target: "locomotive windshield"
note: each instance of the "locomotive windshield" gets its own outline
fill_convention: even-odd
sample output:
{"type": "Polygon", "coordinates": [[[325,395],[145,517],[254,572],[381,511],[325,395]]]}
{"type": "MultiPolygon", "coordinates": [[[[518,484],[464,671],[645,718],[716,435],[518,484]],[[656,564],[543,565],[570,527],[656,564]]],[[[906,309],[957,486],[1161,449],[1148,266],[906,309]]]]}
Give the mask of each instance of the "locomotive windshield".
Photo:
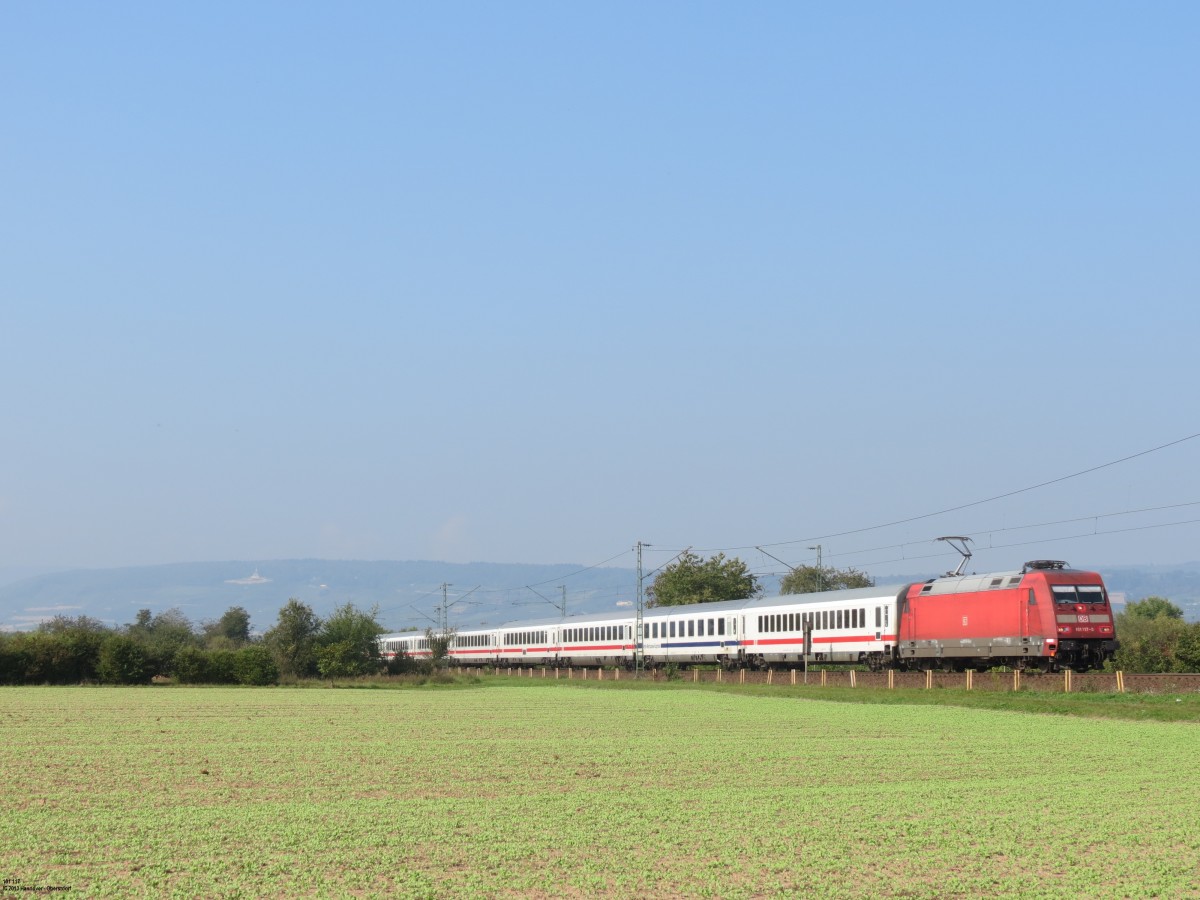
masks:
{"type": "Polygon", "coordinates": [[[1074,604],[1078,603],[1095,604],[1105,603],[1103,588],[1098,585],[1052,585],[1054,600],[1056,604],[1074,604]]]}

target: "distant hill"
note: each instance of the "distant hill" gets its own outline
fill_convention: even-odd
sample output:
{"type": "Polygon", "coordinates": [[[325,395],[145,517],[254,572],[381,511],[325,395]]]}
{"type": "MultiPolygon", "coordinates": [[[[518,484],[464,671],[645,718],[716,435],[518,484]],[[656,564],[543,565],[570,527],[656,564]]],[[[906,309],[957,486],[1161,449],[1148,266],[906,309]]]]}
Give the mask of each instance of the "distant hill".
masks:
{"type": "MultiPolygon", "coordinates": [[[[636,571],[622,568],[585,569],[579,565],[460,564],[426,561],[261,560],[191,563],[107,569],[82,569],[36,575],[0,584],[0,630],[26,630],[55,615],[87,615],[113,625],[132,623],[138,610],[146,607],[155,613],[178,607],[195,624],[217,619],[230,606],[242,606],[251,614],[252,628],[260,633],[270,627],[289,598],[298,598],[323,616],[347,601],[365,609],[378,605],[380,623],[390,629],[431,626],[442,598],[441,583],[449,582],[450,623],[458,627],[497,624],[517,619],[559,616],[560,584],[567,585],[568,612],[572,615],[632,607],[636,589],[636,571]]],[[[1135,600],[1154,595],[1166,597],[1183,609],[1188,620],[1200,620],[1200,562],[1176,565],[1096,567],[1104,576],[1114,600],[1135,600]]],[[[921,576],[875,575],[878,585],[923,580],[921,576]]],[[[763,582],[768,593],[777,590],[778,582],[770,578],[763,582]]]]}
{"type": "Polygon", "coordinates": [[[322,616],[348,601],[365,610],[378,604],[380,624],[393,629],[431,626],[442,598],[441,583],[449,582],[450,623],[459,627],[500,623],[518,618],[559,615],[556,607],[523,586],[530,585],[555,604],[561,601],[560,584],[566,584],[569,613],[610,611],[635,599],[636,576],[633,570],[612,568],[583,569],[580,565],[515,565],[479,563],[301,560],[262,560],[254,561],[187,563],[108,569],[80,569],[35,576],[0,585],[0,630],[21,630],[36,627],[39,621],[57,615],[88,615],[115,626],[132,622],[138,609],[147,608],[156,613],[177,607],[194,623],[217,619],[230,606],[242,606],[250,613],[253,631],[264,631],[276,621],[278,610],[291,598],[300,599],[322,616]],[[455,598],[477,588],[474,592],[455,603],[455,598]]]}

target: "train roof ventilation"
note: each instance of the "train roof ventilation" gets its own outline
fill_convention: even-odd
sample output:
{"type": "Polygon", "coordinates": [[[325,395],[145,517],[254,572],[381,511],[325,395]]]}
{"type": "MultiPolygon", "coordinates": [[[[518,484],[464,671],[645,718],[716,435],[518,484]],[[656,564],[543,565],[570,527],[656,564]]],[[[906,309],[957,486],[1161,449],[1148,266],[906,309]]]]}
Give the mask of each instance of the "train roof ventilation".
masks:
{"type": "Polygon", "coordinates": [[[1057,560],[1033,560],[1025,563],[1022,572],[1023,574],[1030,571],[1039,570],[1062,570],[1069,567],[1067,561],[1057,560]]]}
{"type": "Polygon", "coordinates": [[[945,541],[963,556],[955,570],[947,572],[944,577],[958,577],[963,574],[963,570],[966,564],[972,556],[972,554],[967,545],[972,539],[965,536],[945,536],[935,539],[939,541],[945,541]]]}

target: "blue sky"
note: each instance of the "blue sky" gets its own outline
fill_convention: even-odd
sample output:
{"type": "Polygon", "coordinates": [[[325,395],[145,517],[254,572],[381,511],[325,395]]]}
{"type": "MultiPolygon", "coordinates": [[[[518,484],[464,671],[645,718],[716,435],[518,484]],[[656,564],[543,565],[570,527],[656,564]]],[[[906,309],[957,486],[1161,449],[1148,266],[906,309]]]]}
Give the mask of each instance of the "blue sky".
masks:
{"type": "Polygon", "coordinates": [[[647,540],[665,553],[772,545],[789,562],[810,561],[819,541],[829,562],[900,574],[942,534],[975,534],[981,571],[1048,556],[1096,565],[1200,560],[1200,505],[1118,517],[1110,514],[1199,501],[1200,438],[1004,500],[871,532],[841,534],[1015,491],[1200,433],[1195,395],[1200,275],[1200,7],[1190,3],[834,4],[597,3],[11,4],[0,11],[0,242],[0,372],[6,428],[0,463],[0,568],[307,557],[593,563],[647,540]]]}

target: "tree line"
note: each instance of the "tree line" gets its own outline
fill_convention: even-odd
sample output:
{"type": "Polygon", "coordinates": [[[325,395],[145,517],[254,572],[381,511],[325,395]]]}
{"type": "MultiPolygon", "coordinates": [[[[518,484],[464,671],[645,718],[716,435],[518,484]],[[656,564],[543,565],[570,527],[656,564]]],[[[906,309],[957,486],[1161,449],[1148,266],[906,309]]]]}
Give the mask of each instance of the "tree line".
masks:
{"type": "MultiPolygon", "coordinates": [[[[279,611],[276,623],[262,636],[251,635],[249,613],[241,606],[230,607],[219,619],[194,626],[179,609],[153,614],[147,609],[140,610],[131,624],[114,627],[88,616],[58,616],[39,625],[35,631],[0,634],[0,684],[75,684],[85,682],[116,684],[147,684],[157,677],[172,678],[181,683],[267,685],[290,679],[351,677],[383,671],[376,639],[384,630],[377,621],[378,609],[363,611],[348,603],[338,607],[326,618],[318,617],[309,605],[292,598],[279,611]]],[[[405,664],[402,658],[392,669],[405,664]]]]}

